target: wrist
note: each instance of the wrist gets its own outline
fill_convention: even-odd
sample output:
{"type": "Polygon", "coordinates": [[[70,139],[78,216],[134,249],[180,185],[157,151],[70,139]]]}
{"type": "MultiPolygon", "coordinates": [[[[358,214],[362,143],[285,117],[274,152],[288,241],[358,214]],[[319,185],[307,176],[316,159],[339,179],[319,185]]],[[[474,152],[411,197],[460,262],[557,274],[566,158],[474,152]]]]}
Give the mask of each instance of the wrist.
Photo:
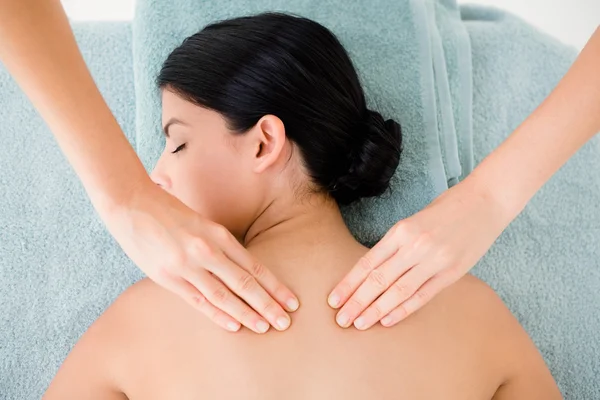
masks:
{"type": "Polygon", "coordinates": [[[526,199],[521,198],[517,195],[513,195],[510,187],[504,187],[495,180],[493,174],[488,172],[485,165],[481,164],[471,172],[463,182],[465,185],[470,187],[470,191],[483,199],[494,210],[494,214],[498,216],[503,225],[506,226],[519,215],[527,203],[526,199]]]}

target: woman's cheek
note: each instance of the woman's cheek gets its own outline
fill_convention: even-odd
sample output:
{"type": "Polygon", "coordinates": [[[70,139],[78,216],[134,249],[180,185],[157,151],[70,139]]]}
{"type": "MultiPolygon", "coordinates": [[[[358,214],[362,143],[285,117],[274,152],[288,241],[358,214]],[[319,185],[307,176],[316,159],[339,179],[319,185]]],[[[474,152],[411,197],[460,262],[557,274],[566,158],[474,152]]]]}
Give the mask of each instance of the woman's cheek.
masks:
{"type": "Polygon", "coordinates": [[[212,190],[207,184],[210,182],[210,177],[207,177],[204,171],[190,168],[183,175],[182,189],[185,193],[184,195],[186,199],[185,204],[195,211],[205,216],[210,213],[210,198],[213,194],[214,187],[212,190]]]}

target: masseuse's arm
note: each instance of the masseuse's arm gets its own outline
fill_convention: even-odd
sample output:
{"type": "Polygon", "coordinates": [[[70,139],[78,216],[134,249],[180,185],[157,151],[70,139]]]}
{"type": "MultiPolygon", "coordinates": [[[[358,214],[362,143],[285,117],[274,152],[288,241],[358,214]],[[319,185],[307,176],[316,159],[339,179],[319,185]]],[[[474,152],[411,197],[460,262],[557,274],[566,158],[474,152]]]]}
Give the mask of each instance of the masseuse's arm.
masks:
{"type": "Polygon", "coordinates": [[[548,97],[503,143],[478,165],[466,179],[445,192],[422,211],[396,224],[378,244],[367,253],[332,292],[329,303],[335,308],[342,307],[337,317],[347,326],[354,322],[358,329],[365,329],[380,321],[385,327],[394,325],[424,305],[442,290],[465,275],[487,251],[500,234],[521,211],[533,196],[578,149],[600,130],[600,28],[595,32],[570,69],[548,97]]]}
{"type": "Polygon", "coordinates": [[[297,298],[242,247],[226,229],[202,218],[152,182],[98,90],[80,53],[63,8],[58,0],[0,0],[0,59],[39,112],[53,133],[61,149],[79,177],[95,208],[127,255],[154,281],[179,295],[227,330],[238,330],[241,323],[259,333],[258,321],[275,324],[278,317],[290,318],[281,306],[297,298]],[[219,295],[230,288],[240,297],[219,295]],[[261,285],[247,285],[255,278],[261,285]],[[207,271],[208,267],[220,280],[216,279],[207,271]],[[243,289],[250,286],[255,287],[251,292],[243,289]],[[228,298],[227,303],[218,299],[228,298]]]}

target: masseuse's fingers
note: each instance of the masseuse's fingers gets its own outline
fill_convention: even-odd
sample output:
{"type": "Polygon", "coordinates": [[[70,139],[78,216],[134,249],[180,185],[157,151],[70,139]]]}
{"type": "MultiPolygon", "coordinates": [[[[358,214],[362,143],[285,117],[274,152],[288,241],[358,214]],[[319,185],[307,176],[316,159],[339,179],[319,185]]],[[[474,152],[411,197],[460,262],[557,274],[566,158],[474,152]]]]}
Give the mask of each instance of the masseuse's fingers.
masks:
{"type": "MultiPolygon", "coordinates": [[[[295,295],[277,279],[273,273],[250,254],[233,236],[225,234],[223,238],[218,239],[224,254],[235,264],[241,267],[256,279],[262,288],[264,288],[269,295],[290,312],[296,311],[300,305],[295,295]]],[[[283,312],[277,317],[286,317],[283,312]]],[[[272,305],[265,305],[266,308],[274,306],[272,305]]]]}
{"type": "Polygon", "coordinates": [[[188,280],[190,284],[199,289],[209,303],[234,318],[249,329],[257,333],[265,333],[269,328],[269,323],[266,321],[248,305],[239,298],[221,281],[222,277],[217,279],[205,270],[198,273],[190,273],[189,276],[183,276],[183,278],[188,280]]]}
{"type": "Polygon", "coordinates": [[[216,263],[204,265],[206,269],[218,277],[229,289],[243,300],[278,330],[284,330],[288,328],[291,322],[289,315],[283,309],[269,294],[259,282],[259,279],[267,274],[267,269],[260,264],[255,263],[251,273],[247,271],[235,264],[224,255],[215,258],[216,263]]]}
{"type": "MultiPolygon", "coordinates": [[[[404,300],[398,297],[403,296],[407,288],[397,287],[392,287],[399,277],[412,267],[412,259],[404,257],[404,252],[402,248],[396,254],[386,261],[379,267],[374,269],[369,273],[364,281],[340,310],[337,315],[336,319],[339,325],[343,327],[347,327],[354,323],[360,330],[366,319],[356,319],[369,307],[373,308],[369,314],[379,314],[380,318],[372,322],[375,323],[393,309],[391,306],[385,313],[379,308],[377,303],[372,303],[377,299],[385,292],[391,292],[396,302],[393,306],[397,306],[398,302],[404,300]]],[[[406,298],[415,292],[406,293],[406,298]]]]}
{"type": "MultiPolygon", "coordinates": [[[[390,290],[387,290],[363,312],[360,315],[354,322],[356,328],[362,330],[367,329],[389,314],[400,304],[415,296],[424,300],[432,294],[428,288],[421,288],[425,282],[429,280],[437,271],[431,271],[426,268],[417,268],[420,266],[415,266],[390,285],[390,290]]],[[[387,265],[388,270],[393,268],[392,264],[387,265]]],[[[387,266],[385,265],[381,267],[382,271],[387,266]]],[[[385,324],[383,326],[392,326],[385,324]]],[[[360,290],[365,286],[361,286],[360,290]]]]}
{"type": "Polygon", "coordinates": [[[181,278],[173,278],[163,282],[163,286],[167,289],[178,295],[196,309],[200,311],[215,323],[225,329],[236,333],[240,328],[240,323],[226,313],[212,305],[195,287],[185,280],[181,278]]]}
{"type": "Polygon", "coordinates": [[[356,290],[366,279],[372,271],[395,254],[399,248],[399,244],[394,240],[395,232],[393,227],[372,249],[364,255],[343,279],[333,290],[328,298],[328,302],[331,307],[337,308],[348,301],[348,300],[356,290]]]}

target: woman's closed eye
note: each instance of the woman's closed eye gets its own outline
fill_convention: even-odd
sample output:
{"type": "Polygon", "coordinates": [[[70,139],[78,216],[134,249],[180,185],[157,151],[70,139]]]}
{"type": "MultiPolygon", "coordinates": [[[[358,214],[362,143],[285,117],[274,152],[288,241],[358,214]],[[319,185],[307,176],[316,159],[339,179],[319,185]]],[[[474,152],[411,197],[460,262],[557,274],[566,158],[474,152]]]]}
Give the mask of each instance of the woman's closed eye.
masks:
{"type": "Polygon", "coordinates": [[[172,150],[172,154],[178,153],[179,152],[185,148],[186,144],[185,143],[178,146],[173,152],[172,150]]]}

